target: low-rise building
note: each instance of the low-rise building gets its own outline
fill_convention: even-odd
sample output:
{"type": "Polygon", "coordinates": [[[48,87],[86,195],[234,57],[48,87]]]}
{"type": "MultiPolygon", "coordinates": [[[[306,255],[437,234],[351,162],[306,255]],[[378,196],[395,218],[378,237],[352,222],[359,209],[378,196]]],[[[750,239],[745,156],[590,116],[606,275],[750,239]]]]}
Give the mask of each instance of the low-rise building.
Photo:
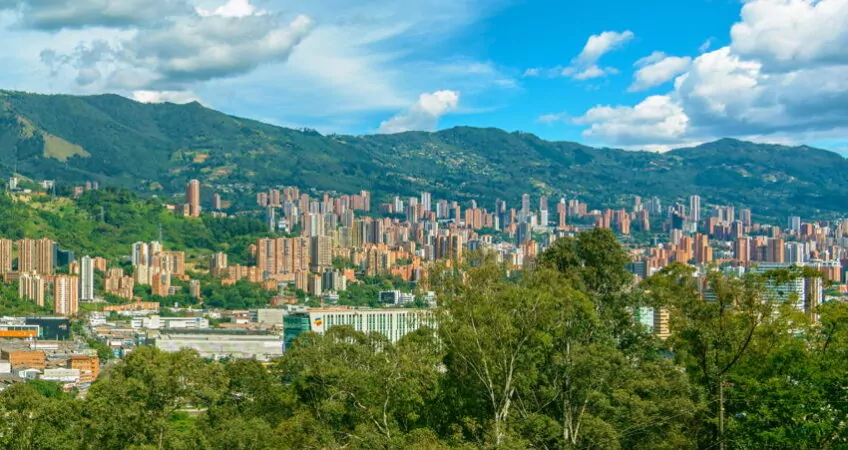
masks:
{"type": "Polygon", "coordinates": [[[92,383],[98,378],[100,371],[99,357],[80,355],[74,355],[68,360],[68,369],[74,369],[79,371],[79,382],[84,383],[92,383]]]}
{"type": "Polygon", "coordinates": [[[26,368],[43,370],[46,366],[46,357],[44,352],[38,351],[12,350],[2,349],[4,350],[0,350],[0,359],[7,361],[10,363],[13,369],[21,369],[26,368]]]}
{"type": "Polygon", "coordinates": [[[382,334],[394,343],[408,333],[414,331],[423,326],[435,326],[435,320],[431,311],[421,309],[399,308],[355,309],[341,308],[314,308],[304,312],[294,312],[284,317],[284,342],[288,349],[296,338],[304,332],[313,332],[321,334],[333,326],[344,325],[350,326],[357,331],[365,333],[376,332],[382,334]]]}
{"type": "Polygon", "coordinates": [[[46,381],[55,381],[67,383],[77,383],[81,381],[81,373],[79,369],[59,368],[53,368],[51,369],[44,369],[42,373],[38,377],[38,379],[46,381]]]}
{"type": "Polygon", "coordinates": [[[163,317],[155,315],[147,317],[137,317],[132,319],[131,323],[132,329],[146,329],[150,330],[173,329],[208,329],[210,326],[208,319],[201,317],[163,317]]]}
{"type": "Polygon", "coordinates": [[[205,331],[171,330],[164,331],[148,341],[161,350],[169,352],[175,352],[186,348],[196,350],[201,357],[214,359],[225,358],[254,358],[261,361],[267,361],[282,356],[283,352],[283,344],[281,336],[277,334],[239,330],[210,330],[205,331]]]}

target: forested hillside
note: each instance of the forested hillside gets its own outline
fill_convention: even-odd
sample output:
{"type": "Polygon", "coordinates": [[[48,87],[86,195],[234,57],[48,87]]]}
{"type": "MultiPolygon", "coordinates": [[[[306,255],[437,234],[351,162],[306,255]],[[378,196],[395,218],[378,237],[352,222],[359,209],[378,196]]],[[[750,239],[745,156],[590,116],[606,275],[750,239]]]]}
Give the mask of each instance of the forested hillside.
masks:
{"type": "Polygon", "coordinates": [[[187,179],[198,178],[210,185],[238,185],[248,192],[276,185],[290,185],[351,193],[368,188],[380,198],[391,195],[412,195],[429,190],[438,198],[473,199],[489,204],[498,198],[514,203],[524,194],[578,197],[596,207],[629,205],[634,195],[661,197],[668,202],[697,193],[708,202],[752,208],[758,215],[782,219],[791,214],[814,216],[847,211],[844,200],[848,194],[848,160],[835,153],[812,148],[763,145],[727,139],[665,154],[593,148],[575,143],[545,141],[529,134],[491,129],[461,127],[433,133],[410,132],[393,135],[356,136],[324,135],[308,130],[293,130],[229,116],[197,104],[141,104],[113,94],[83,97],[0,92],[0,170],[8,174],[16,168],[25,175],[68,183],[92,180],[135,188],[141,191],[181,192],[187,179]]]}

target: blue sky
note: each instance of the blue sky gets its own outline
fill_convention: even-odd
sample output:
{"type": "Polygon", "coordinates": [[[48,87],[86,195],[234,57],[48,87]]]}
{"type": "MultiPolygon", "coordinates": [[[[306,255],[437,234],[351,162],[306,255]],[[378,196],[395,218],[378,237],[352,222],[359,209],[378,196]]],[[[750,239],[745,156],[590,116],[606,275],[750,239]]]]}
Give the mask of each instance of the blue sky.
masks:
{"type": "Polygon", "coordinates": [[[848,0],[702,0],[637,2],[621,0],[566,1],[528,0],[137,0],[0,0],[0,38],[8,50],[0,51],[0,88],[83,94],[111,92],[146,102],[198,100],[216,109],[285,126],[315,128],[321,131],[358,134],[439,129],[459,125],[488,126],[532,132],[544,138],[635,149],[663,150],[728,137],[792,144],[804,142],[842,151],[848,138],[848,0]]]}

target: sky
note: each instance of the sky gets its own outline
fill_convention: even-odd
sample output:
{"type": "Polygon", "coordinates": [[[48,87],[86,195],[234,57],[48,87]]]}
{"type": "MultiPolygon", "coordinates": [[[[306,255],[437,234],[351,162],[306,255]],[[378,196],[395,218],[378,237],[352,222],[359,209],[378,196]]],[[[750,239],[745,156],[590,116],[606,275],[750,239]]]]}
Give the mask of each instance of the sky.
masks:
{"type": "Polygon", "coordinates": [[[199,102],[214,109],[283,126],[316,129],[325,133],[363,134],[442,129],[462,125],[499,128],[533,133],[546,139],[576,141],[591,145],[660,151],[727,137],[790,144],[806,143],[842,152],[848,151],[848,0],[601,0],[583,1],[537,0],[0,0],[0,88],[33,92],[84,94],[114,93],[145,102],[199,102]]]}

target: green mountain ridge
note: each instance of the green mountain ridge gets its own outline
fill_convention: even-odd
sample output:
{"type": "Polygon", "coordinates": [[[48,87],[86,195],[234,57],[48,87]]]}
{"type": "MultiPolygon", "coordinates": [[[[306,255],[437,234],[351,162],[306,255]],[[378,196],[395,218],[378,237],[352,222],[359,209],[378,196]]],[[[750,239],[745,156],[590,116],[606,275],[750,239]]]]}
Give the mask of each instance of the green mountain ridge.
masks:
{"type": "Polygon", "coordinates": [[[142,104],[117,95],[77,96],[0,91],[0,174],[16,170],[24,175],[70,183],[93,180],[147,191],[161,189],[168,194],[181,192],[187,179],[198,178],[210,186],[238,186],[247,193],[281,184],[351,193],[367,188],[381,200],[393,194],[412,195],[429,190],[438,198],[475,199],[487,206],[498,197],[514,204],[522,194],[577,197],[596,208],[630,205],[634,195],[661,197],[666,204],[696,193],[706,202],[752,208],[757,215],[778,219],[790,215],[817,217],[848,211],[848,160],[836,153],[806,146],[791,147],[726,139],[662,154],[591,147],[572,142],[549,142],[527,133],[488,128],[458,127],[440,131],[361,136],[323,135],[311,130],[295,130],[230,116],[198,104],[142,104]]]}

